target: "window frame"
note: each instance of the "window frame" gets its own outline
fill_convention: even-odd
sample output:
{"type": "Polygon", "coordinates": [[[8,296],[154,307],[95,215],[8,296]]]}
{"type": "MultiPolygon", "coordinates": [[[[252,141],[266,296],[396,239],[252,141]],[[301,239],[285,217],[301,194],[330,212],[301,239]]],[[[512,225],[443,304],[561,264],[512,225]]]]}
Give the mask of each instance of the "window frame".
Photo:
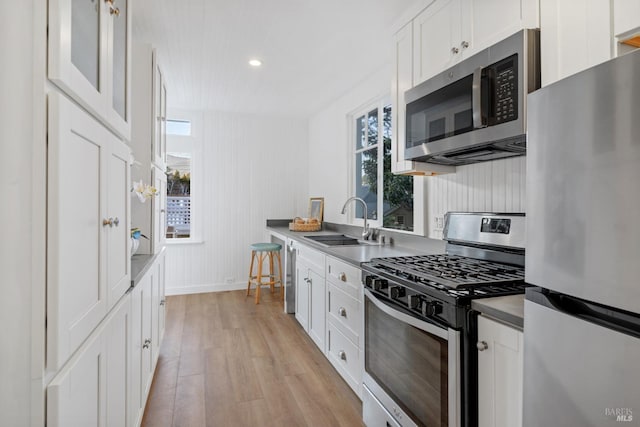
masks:
{"type": "MultiPolygon", "coordinates": [[[[165,238],[165,245],[204,244],[203,235],[204,237],[203,228],[204,224],[202,212],[202,171],[202,153],[203,127],[202,113],[182,110],[169,110],[167,116],[167,120],[176,121],[189,121],[191,124],[191,136],[167,134],[167,149],[166,154],[170,153],[169,148],[169,138],[174,139],[190,140],[192,148],[191,152],[190,173],[191,178],[190,189],[190,236],[186,238],[165,238]]],[[[166,232],[167,225],[165,216],[164,228],[166,232]]]]}
{"type": "MultiPolygon", "coordinates": [[[[377,196],[377,220],[367,219],[369,226],[385,231],[413,235],[426,236],[426,203],[427,199],[426,190],[426,177],[413,175],[414,220],[413,231],[383,227],[384,195],[384,156],[383,129],[383,114],[385,106],[391,106],[392,123],[398,123],[392,119],[398,107],[393,104],[389,95],[385,95],[366,103],[349,114],[347,118],[348,122],[347,130],[348,134],[349,167],[348,194],[355,195],[356,189],[356,155],[371,148],[378,147],[377,159],[378,163],[377,178],[378,187],[377,196]],[[357,128],[357,121],[360,117],[365,116],[375,108],[378,112],[378,141],[375,145],[359,148],[356,136],[357,128]]],[[[347,215],[347,224],[364,227],[364,219],[356,217],[356,211],[355,206],[350,206],[347,215]]],[[[392,135],[391,141],[393,151],[395,129],[391,127],[392,135]]]]}

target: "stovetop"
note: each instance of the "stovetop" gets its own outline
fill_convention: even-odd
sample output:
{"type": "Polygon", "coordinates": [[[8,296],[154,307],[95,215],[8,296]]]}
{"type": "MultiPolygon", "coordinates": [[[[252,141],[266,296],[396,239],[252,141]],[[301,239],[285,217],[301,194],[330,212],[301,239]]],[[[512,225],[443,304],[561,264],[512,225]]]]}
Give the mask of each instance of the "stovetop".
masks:
{"type": "Polygon", "coordinates": [[[478,287],[484,285],[496,285],[502,283],[506,284],[515,282],[524,281],[524,268],[522,267],[454,255],[439,254],[437,255],[429,255],[381,258],[375,259],[370,263],[372,267],[402,279],[435,287],[452,289],[478,287]]]}

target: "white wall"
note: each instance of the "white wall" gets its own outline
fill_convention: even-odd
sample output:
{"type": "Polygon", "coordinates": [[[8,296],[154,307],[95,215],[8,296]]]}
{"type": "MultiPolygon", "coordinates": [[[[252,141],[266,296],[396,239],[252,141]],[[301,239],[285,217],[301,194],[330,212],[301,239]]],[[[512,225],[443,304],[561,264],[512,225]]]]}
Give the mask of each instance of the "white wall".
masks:
{"type": "Polygon", "coordinates": [[[0,193],[2,197],[0,216],[2,227],[2,238],[0,242],[0,264],[2,297],[0,301],[0,376],[2,380],[0,386],[0,424],[10,426],[26,426],[30,424],[31,339],[32,291],[32,202],[34,131],[34,44],[34,15],[33,2],[27,0],[15,8],[15,3],[2,2],[5,11],[0,16],[2,64],[0,68],[0,121],[0,193]]]}
{"type": "Polygon", "coordinates": [[[525,212],[525,184],[526,156],[456,167],[456,173],[425,178],[427,182],[428,237],[441,239],[442,235],[441,230],[435,230],[435,216],[443,216],[448,211],[505,212],[525,212]]]}
{"type": "Polygon", "coordinates": [[[289,218],[306,213],[309,198],[307,176],[308,159],[307,144],[308,129],[306,120],[215,112],[203,112],[202,165],[200,176],[192,174],[192,185],[202,182],[202,203],[200,207],[203,244],[167,245],[167,294],[202,292],[245,287],[248,273],[251,243],[264,241],[266,218],[289,218]]]}
{"type": "Polygon", "coordinates": [[[350,163],[353,159],[353,137],[349,132],[349,115],[369,103],[389,94],[391,82],[391,67],[387,65],[367,78],[363,78],[362,83],[312,117],[309,123],[309,193],[311,197],[325,197],[324,214],[324,221],[339,223],[346,223],[346,216],[339,213],[349,194],[349,178],[350,163]]]}

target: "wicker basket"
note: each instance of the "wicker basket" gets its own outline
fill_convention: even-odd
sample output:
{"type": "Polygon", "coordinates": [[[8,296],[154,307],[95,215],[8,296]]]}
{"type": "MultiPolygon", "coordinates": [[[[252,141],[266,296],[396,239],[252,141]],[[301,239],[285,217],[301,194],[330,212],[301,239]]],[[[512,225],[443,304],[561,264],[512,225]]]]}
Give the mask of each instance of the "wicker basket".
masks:
{"type": "Polygon", "coordinates": [[[296,220],[302,219],[297,217],[293,222],[289,223],[289,230],[294,231],[307,232],[320,231],[322,226],[320,222],[310,223],[297,223],[296,220]]]}

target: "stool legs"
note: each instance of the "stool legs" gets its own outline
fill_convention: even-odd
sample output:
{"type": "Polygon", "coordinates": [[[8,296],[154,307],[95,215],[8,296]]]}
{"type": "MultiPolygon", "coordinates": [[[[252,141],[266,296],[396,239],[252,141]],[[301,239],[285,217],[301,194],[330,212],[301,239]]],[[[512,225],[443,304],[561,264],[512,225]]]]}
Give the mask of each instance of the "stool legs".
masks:
{"type": "Polygon", "coordinates": [[[284,301],[284,284],[282,280],[282,269],[281,256],[279,251],[277,251],[276,254],[278,261],[278,268],[279,278],[280,288],[282,296],[282,301],[284,301]]]}
{"type": "Polygon", "coordinates": [[[251,281],[253,277],[253,269],[256,252],[254,251],[252,251],[251,256],[250,268],[249,273],[249,277],[247,289],[247,296],[251,295],[250,294],[250,289],[251,281]]]}
{"type": "Polygon", "coordinates": [[[256,284],[256,294],[255,303],[259,304],[261,289],[261,285],[269,285],[272,293],[275,291],[275,284],[279,282],[281,289],[283,302],[284,300],[284,285],[282,281],[282,265],[280,253],[279,251],[273,251],[264,252],[252,250],[247,291],[247,296],[249,296],[252,282],[256,284]],[[264,262],[266,261],[268,256],[269,267],[268,282],[262,283],[264,262]],[[276,275],[274,269],[274,252],[278,262],[278,279],[276,279],[276,275]],[[256,258],[257,258],[257,270],[254,276],[254,272],[253,272],[256,258]]]}

